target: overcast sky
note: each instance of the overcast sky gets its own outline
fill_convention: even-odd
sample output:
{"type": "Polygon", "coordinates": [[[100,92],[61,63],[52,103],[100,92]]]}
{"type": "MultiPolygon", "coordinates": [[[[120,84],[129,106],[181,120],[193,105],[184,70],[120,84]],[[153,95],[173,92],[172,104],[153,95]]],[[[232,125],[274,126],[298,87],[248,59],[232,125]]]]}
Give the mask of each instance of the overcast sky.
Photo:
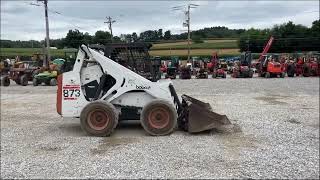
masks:
{"type": "MultiPolygon", "coordinates": [[[[113,26],[114,35],[119,35],[123,33],[141,32],[147,30],[152,30],[161,28],[164,30],[170,30],[174,33],[179,33],[186,29],[181,25],[184,19],[184,15],[182,11],[172,11],[172,7],[182,5],[186,5],[188,1],[57,1],[49,0],[48,6],[51,11],[49,14],[50,38],[60,38],[65,36],[69,29],[78,29],[83,32],[88,32],[92,34],[98,30],[107,30],[107,26],[104,22],[106,16],[112,16],[116,21],[113,26]],[[61,15],[52,13],[54,11],[61,13],[61,15]]],[[[276,24],[280,24],[290,20],[298,24],[302,24],[310,27],[313,21],[319,19],[319,1],[216,1],[192,1],[192,3],[200,5],[197,9],[192,9],[191,16],[191,29],[196,30],[204,27],[221,26],[225,26],[231,28],[269,28],[276,24]]],[[[44,39],[45,33],[44,8],[30,5],[31,2],[37,3],[35,1],[1,1],[1,39],[20,40],[29,40],[31,39],[40,40],[44,39]]]]}

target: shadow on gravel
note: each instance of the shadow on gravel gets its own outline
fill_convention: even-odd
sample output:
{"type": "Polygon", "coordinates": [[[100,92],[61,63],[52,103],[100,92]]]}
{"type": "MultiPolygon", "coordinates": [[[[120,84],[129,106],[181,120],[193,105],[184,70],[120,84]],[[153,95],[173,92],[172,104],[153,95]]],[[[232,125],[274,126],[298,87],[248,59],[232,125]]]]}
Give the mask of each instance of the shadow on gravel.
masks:
{"type": "Polygon", "coordinates": [[[117,137],[111,136],[103,139],[97,147],[90,150],[91,154],[95,155],[99,155],[109,152],[107,151],[116,148],[123,148],[128,145],[131,144],[139,142],[139,139],[130,137],[117,137]]]}
{"type": "Polygon", "coordinates": [[[70,136],[77,137],[86,136],[86,134],[81,128],[80,123],[70,123],[68,124],[64,124],[60,126],[59,127],[59,128],[62,132],[63,133],[70,136]]]}
{"type": "MultiPolygon", "coordinates": [[[[254,99],[266,102],[267,103],[273,105],[283,105],[288,104],[288,103],[281,101],[279,101],[279,99],[283,99],[285,97],[281,96],[263,96],[261,97],[255,97],[254,99]]],[[[287,98],[286,96],[285,98],[287,98]]]]}

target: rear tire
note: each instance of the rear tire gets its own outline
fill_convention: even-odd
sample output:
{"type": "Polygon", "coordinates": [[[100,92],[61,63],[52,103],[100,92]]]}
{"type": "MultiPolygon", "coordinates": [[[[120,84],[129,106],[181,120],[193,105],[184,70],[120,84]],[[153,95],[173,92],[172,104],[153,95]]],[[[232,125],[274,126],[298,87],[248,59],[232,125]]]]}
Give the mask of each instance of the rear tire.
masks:
{"type": "Polygon", "coordinates": [[[27,86],[28,85],[28,81],[27,74],[26,76],[25,74],[21,76],[20,79],[20,84],[23,86],[27,86]]]}
{"type": "Polygon", "coordinates": [[[171,104],[166,101],[158,99],[152,101],[144,107],[143,107],[140,118],[141,124],[147,133],[154,136],[158,136],[167,135],[171,133],[173,133],[172,132],[176,126],[177,122],[177,114],[175,109],[171,104]]]}
{"type": "Polygon", "coordinates": [[[119,116],[114,106],[110,103],[105,101],[99,100],[100,101],[96,101],[92,102],[85,106],[81,113],[80,117],[81,127],[84,131],[90,135],[97,136],[109,136],[113,131],[117,125],[119,116]]]}
{"type": "Polygon", "coordinates": [[[39,84],[38,80],[34,77],[33,80],[33,86],[38,86],[39,84]]]}
{"type": "Polygon", "coordinates": [[[308,65],[304,65],[303,70],[303,76],[305,77],[309,77],[310,75],[310,67],[308,65]]]}
{"type": "Polygon", "coordinates": [[[268,72],[265,73],[265,78],[270,78],[271,76],[272,75],[268,72]]]}
{"type": "Polygon", "coordinates": [[[4,76],[2,77],[1,78],[1,86],[9,86],[10,84],[10,78],[8,76],[4,76]]]}
{"type": "Polygon", "coordinates": [[[293,64],[289,64],[287,67],[287,76],[290,77],[294,77],[295,72],[295,68],[293,64]]]}
{"type": "Polygon", "coordinates": [[[253,78],[253,75],[254,73],[251,69],[249,72],[249,78],[253,78]]]}
{"type": "Polygon", "coordinates": [[[53,77],[50,81],[50,86],[56,86],[57,82],[58,81],[54,78],[53,77]]]}

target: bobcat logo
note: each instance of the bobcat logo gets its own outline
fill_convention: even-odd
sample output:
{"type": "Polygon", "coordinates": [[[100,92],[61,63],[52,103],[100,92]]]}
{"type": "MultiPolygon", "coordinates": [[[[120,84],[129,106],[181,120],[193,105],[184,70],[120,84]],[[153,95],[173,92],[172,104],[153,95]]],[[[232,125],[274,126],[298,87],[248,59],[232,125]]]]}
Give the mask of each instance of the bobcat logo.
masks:
{"type": "Polygon", "coordinates": [[[151,87],[150,86],[146,86],[140,85],[141,86],[136,85],[136,89],[150,89],[151,87]]]}

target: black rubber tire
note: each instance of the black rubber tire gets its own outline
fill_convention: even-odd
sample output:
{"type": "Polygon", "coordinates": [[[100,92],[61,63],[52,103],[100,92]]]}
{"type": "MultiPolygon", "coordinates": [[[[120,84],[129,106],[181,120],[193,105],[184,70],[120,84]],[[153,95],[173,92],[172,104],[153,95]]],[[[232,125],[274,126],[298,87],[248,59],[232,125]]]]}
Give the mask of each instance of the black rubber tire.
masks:
{"type": "Polygon", "coordinates": [[[216,78],[217,76],[215,72],[212,74],[212,78],[216,78]]]}
{"type": "Polygon", "coordinates": [[[224,73],[223,76],[223,78],[226,78],[226,73],[224,73]]]}
{"type": "MultiPolygon", "coordinates": [[[[152,135],[153,136],[160,136],[167,135],[173,132],[173,131],[177,124],[177,113],[175,108],[168,102],[164,100],[159,99],[155,99],[149,103],[144,107],[143,108],[140,117],[140,121],[142,126],[148,134],[152,135]],[[158,128],[153,127],[153,126],[150,122],[151,120],[147,117],[152,115],[150,114],[155,108],[159,108],[166,111],[168,114],[168,122],[166,123],[164,127],[158,128]]],[[[155,113],[156,117],[157,116],[159,114],[155,113]]]]}
{"type": "Polygon", "coordinates": [[[25,74],[21,76],[20,79],[20,84],[23,86],[27,86],[28,84],[28,79],[26,74],[25,74]]]}
{"type": "Polygon", "coordinates": [[[33,86],[38,86],[39,84],[38,80],[35,78],[33,78],[33,86]]]}
{"type": "Polygon", "coordinates": [[[309,77],[310,75],[310,71],[311,73],[310,67],[306,65],[304,65],[303,68],[303,76],[305,77],[309,77]]]}
{"type": "Polygon", "coordinates": [[[285,73],[283,71],[280,75],[280,78],[284,78],[285,77],[285,73]]]}
{"type": "Polygon", "coordinates": [[[81,126],[81,127],[87,134],[95,136],[110,136],[113,131],[116,127],[118,123],[118,120],[119,116],[116,109],[115,108],[112,104],[106,101],[99,100],[90,103],[84,107],[84,108],[81,112],[80,118],[81,126]],[[106,127],[100,130],[94,129],[88,124],[90,124],[90,120],[88,116],[96,110],[98,110],[106,114],[109,120],[108,121],[106,127]]]}
{"type": "Polygon", "coordinates": [[[57,84],[57,80],[55,78],[51,78],[53,79],[50,79],[50,86],[56,86],[57,84]]]}
{"type": "Polygon", "coordinates": [[[251,69],[249,72],[249,78],[253,78],[253,75],[254,73],[251,69]]]}
{"type": "Polygon", "coordinates": [[[15,82],[17,85],[20,85],[20,79],[16,79],[15,82]]]}
{"type": "Polygon", "coordinates": [[[270,78],[271,76],[272,75],[268,72],[265,73],[265,78],[270,78]]]}
{"type": "Polygon", "coordinates": [[[10,84],[10,80],[9,76],[2,76],[1,79],[1,86],[9,86],[10,84]]]}
{"type": "Polygon", "coordinates": [[[294,77],[295,72],[295,68],[293,64],[289,64],[287,67],[287,76],[290,77],[294,77]]]}
{"type": "Polygon", "coordinates": [[[39,74],[40,71],[37,69],[38,70],[34,70],[32,73],[32,77],[33,79],[35,75],[39,74]]]}

